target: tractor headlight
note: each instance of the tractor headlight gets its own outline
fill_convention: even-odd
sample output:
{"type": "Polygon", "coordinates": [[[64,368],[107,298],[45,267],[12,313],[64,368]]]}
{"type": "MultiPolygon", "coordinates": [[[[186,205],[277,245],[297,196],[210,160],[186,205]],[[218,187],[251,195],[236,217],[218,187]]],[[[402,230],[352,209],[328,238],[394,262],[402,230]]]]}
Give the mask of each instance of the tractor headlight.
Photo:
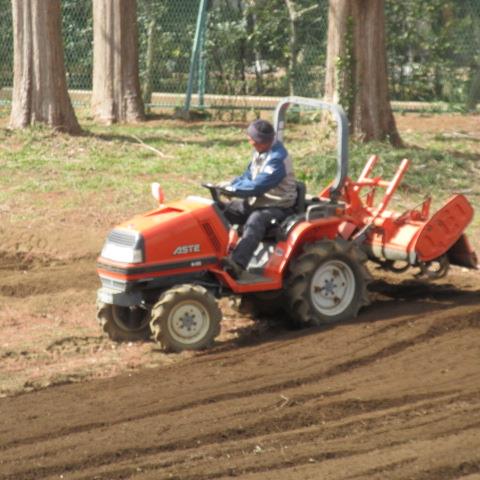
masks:
{"type": "Polygon", "coordinates": [[[142,263],[144,260],[144,244],[143,237],[140,233],[132,231],[117,230],[113,230],[109,235],[105,243],[101,253],[101,257],[110,260],[123,263],[142,263]]]}
{"type": "Polygon", "coordinates": [[[138,249],[133,249],[129,247],[124,247],[112,244],[107,241],[104,246],[101,253],[101,257],[114,261],[124,263],[143,263],[143,252],[138,249]]]}

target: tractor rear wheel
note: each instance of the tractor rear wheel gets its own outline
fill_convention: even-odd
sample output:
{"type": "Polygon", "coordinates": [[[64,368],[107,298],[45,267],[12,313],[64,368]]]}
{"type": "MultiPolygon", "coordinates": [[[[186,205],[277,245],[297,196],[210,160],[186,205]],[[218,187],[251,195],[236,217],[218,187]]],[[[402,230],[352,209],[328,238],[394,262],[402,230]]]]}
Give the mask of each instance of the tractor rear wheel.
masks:
{"type": "Polygon", "coordinates": [[[290,315],[295,325],[311,324],[315,325],[336,323],[355,317],[362,306],[369,303],[368,299],[367,284],[370,280],[370,276],[364,264],[367,259],[366,255],[353,243],[342,240],[324,240],[306,246],[303,253],[293,260],[290,266],[286,290],[290,315]]]}
{"type": "Polygon", "coordinates": [[[202,286],[186,284],[174,287],[164,292],[153,308],[150,326],[154,340],[162,344],[163,348],[168,351],[179,352],[185,350],[197,350],[209,347],[219,333],[222,314],[214,297],[202,286]]]}
{"type": "Polygon", "coordinates": [[[129,307],[125,307],[97,302],[97,319],[103,330],[111,340],[119,342],[148,340],[151,336],[151,332],[149,324],[150,318],[150,312],[138,306],[129,307]]]}

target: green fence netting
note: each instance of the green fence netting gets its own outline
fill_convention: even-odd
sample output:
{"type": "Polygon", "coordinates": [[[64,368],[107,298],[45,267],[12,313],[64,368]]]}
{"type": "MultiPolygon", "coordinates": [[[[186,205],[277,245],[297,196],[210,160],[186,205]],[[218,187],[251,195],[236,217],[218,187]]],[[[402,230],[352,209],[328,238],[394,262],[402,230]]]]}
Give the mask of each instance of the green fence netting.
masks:
{"type": "MultiPolygon", "coordinates": [[[[263,97],[276,97],[291,94],[312,97],[322,97],[326,55],[328,0],[209,0],[204,30],[198,38],[198,62],[192,67],[191,59],[199,10],[202,0],[137,0],[140,55],[139,61],[142,86],[147,103],[162,106],[182,105],[190,82],[193,94],[192,105],[197,105],[205,97],[205,104],[240,108],[261,106],[263,97]]],[[[480,100],[480,0],[386,0],[387,46],[390,83],[393,100],[433,102],[441,101],[473,106],[480,100]]],[[[89,92],[92,80],[92,0],[62,0],[64,49],[68,84],[71,90],[89,92]]],[[[12,82],[13,44],[10,0],[0,0],[0,99],[7,103],[12,82]]],[[[76,95],[74,101],[87,103],[88,96],[76,95]]]]}

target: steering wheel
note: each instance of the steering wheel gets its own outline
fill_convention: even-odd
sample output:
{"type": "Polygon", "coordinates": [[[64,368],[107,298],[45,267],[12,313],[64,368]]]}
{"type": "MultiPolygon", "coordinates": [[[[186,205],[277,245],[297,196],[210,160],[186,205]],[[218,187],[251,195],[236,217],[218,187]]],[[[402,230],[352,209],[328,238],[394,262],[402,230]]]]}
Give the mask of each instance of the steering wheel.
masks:
{"type": "Polygon", "coordinates": [[[201,185],[209,190],[210,193],[212,198],[216,203],[220,203],[220,196],[219,191],[217,185],[210,183],[202,183],[201,185]]]}
{"type": "Polygon", "coordinates": [[[220,198],[220,195],[222,195],[230,197],[235,196],[234,193],[220,186],[210,183],[202,183],[202,186],[208,189],[209,190],[213,200],[217,203],[221,205],[223,203],[220,198]]]}

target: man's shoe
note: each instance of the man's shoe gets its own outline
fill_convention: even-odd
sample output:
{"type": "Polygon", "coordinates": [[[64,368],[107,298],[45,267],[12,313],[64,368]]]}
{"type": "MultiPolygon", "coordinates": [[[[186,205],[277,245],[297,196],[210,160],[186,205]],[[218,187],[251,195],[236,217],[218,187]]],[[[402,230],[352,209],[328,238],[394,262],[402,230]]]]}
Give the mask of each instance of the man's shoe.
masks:
{"type": "Polygon", "coordinates": [[[224,257],[221,262],[224,269],[231,277],[237,279],[241,276],[243,272],[245,272],[244,268],[230,257],[224,257]]]}

